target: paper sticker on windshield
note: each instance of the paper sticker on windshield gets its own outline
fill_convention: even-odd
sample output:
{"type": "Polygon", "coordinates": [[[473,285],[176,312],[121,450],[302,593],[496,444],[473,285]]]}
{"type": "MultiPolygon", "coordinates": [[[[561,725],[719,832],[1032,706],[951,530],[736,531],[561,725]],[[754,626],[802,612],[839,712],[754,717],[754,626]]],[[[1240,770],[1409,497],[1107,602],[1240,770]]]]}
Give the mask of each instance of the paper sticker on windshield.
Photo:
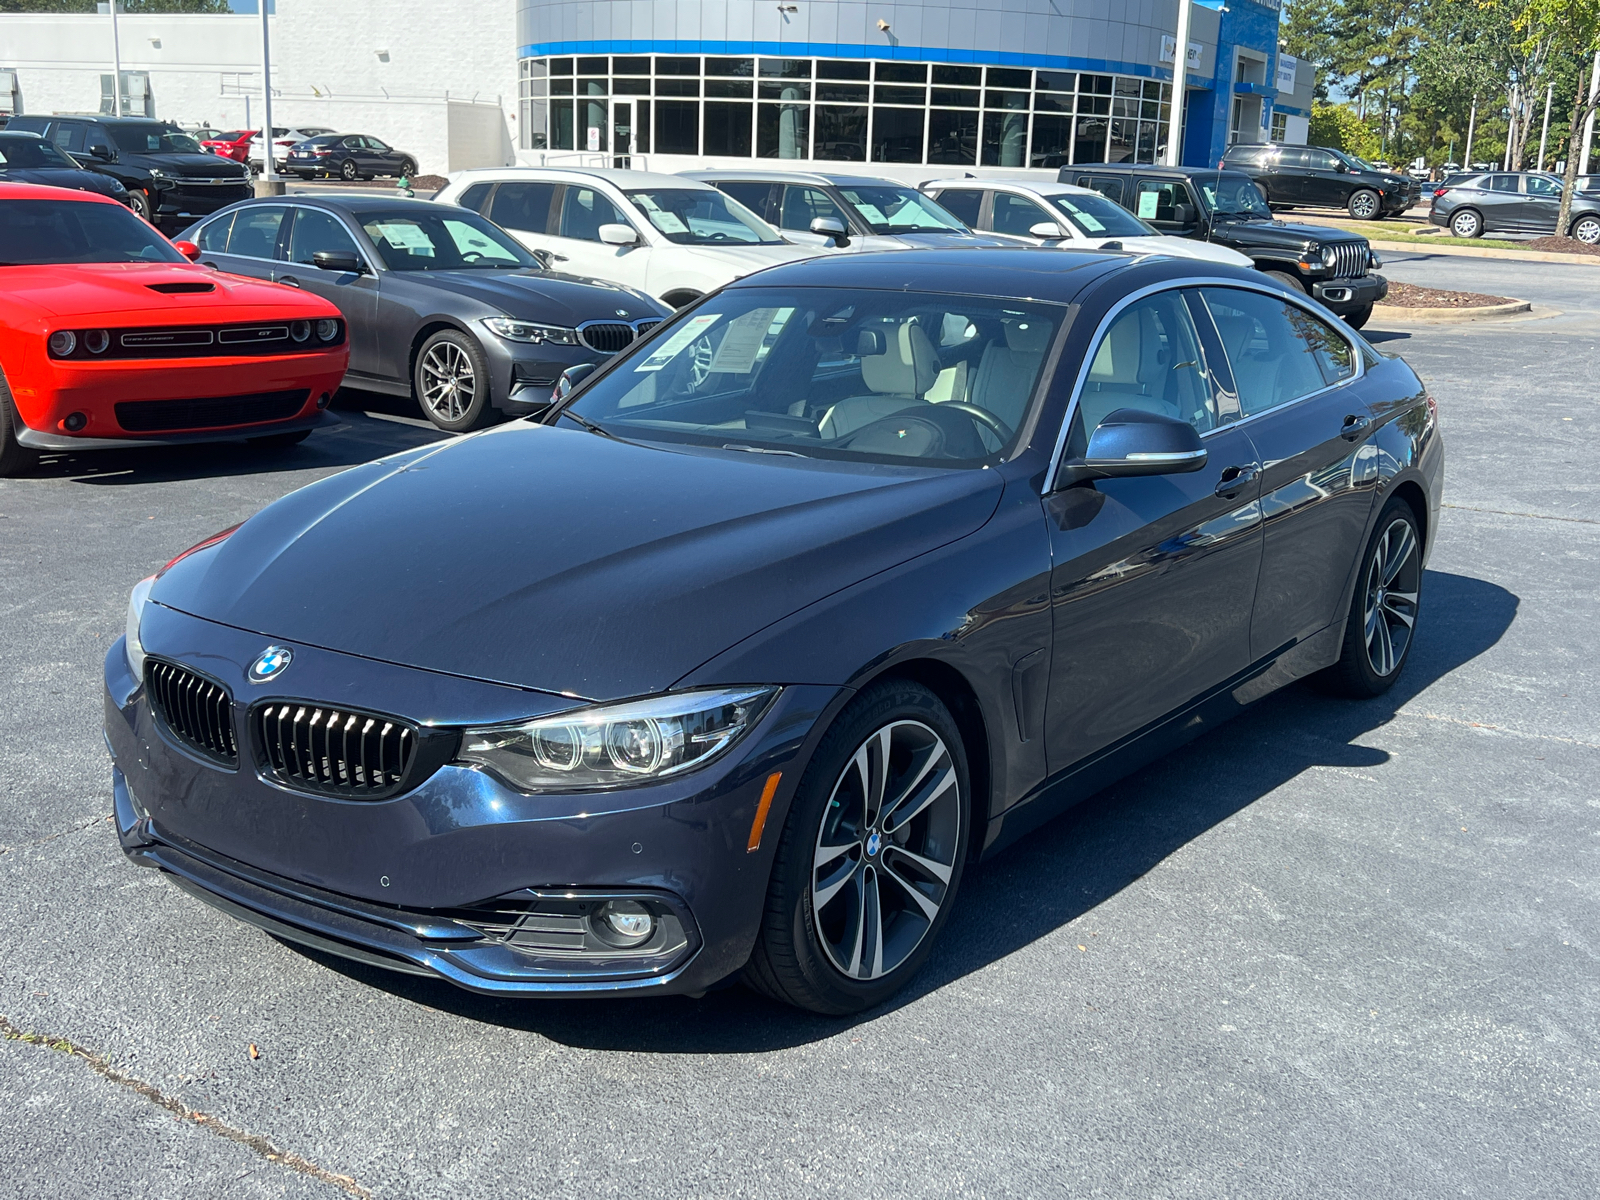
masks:
{"type": "Polygon", "coordinates": [[[424,254],[432,254],[433,246],[425,231],[417,225],[409,223],[380,223],[376,226],[384,239],[394,248],[412,250],[424,254]]]}
{"type": "Polygon", "coordinates": [[[1084,231],[1091,234],[1104,232],[1106,228],[1103,222],[1086,212],[1076,211],[1075,214],[1077,222],[1084,231]]]}
{"type": "Polygon", "coordinates": [[[883,225],[888,223],[882,211],[876,206],[858,201],[856,206],[859,213],[870,225],[883,225]]]}
{"type": "Polygon", "coordinates": [[[777,335],[794,311],[793,307],[756,309],[730,322],[709,368],[713,372],[747,374],[752,371],[762,348],[769,337],[777,335]]]}
{"type": "Polygon", "coordinates": [[[1157,214],[1159,201],[1159,193],[1152,191],[1147,191],[1139,194],[1138,199],[1138,210],[1137,215],[1142,219],[1150,220],[1155,218],[1157,214]]]}
{"type": "Polygon", "coordinates": [[[720,319],[720,314],[702,314],[693,317],[634,369],[638,372],[658,371],[666,366],[686,347],[720,319]]]}

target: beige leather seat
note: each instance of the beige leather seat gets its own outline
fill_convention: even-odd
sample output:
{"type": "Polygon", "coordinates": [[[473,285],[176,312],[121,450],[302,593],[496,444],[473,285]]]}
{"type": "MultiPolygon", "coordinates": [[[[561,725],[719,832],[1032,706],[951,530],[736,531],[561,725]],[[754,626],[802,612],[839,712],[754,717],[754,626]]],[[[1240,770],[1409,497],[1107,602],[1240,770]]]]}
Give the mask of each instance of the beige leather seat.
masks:
{"type": "Polygon", "coordinates": [[[841,437],[886,416],[925,402],[923,397],[939,376],[939,358],[931,342],[920,326],[909,322],[882,331],[888,344],[883,353],[861,357],[862,378],[872,394],[845,398],[828,409],[819,424],[819,435],[827,440],[841,437]]]}
{"type": "Polygon", "coordinates": [[[1093,431],[1113,410],[1128,408],[1168,416],[1177,416],[1176,407],[1159,395],[1167,367],[1160,360],[1160,349],[1154,314],[1141,305],[1127,311],[1114,323],[1096,352],[1080,402],[1085,432],[1093,431]]]}
{"type": "Polygon", "coordinates": [[[992,342],[985,348],[972,382],[969,402],[992,413],[1010,429],[1015,430],[1021,420],[1036,381],[1053,329],[1051,323],[1038,319],[1024,321],[1008,320],[1003,323],[1004,343],[992,342]]]}

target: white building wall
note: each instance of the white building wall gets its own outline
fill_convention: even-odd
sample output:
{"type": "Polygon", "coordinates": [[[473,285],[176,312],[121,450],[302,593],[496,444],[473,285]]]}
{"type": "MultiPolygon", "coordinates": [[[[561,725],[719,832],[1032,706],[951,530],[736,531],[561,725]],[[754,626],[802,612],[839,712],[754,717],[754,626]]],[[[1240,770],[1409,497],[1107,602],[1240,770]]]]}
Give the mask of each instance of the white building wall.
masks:
{"type": "MultiPolygon", "coordinates": [[[[271,25],[274,124],[315,124],[379,137],[417,156],[421,172],[443,174],[453,162],[494,166],[481,158],[498,139],[498,162],[510,162],[516,138],[517,70],[514,0],[278,0],[271,25]],[[451,148],[451,103],[493,107],[498,115],[456,116],[457,130],[471,129],[472,152],[451,148]],[[486,130],[495,121],[502,132],[496,140],[486,130]]],[[[259,17],[251,15],[121,15],[118,20],[123,71],[148,71],[155,115],[187,125],[238,128],[261,122],[259,17]]],[[[0,14],[0,66],[17,70],[22,112],[98,111],[101,75],[113,71],[110,17],[90,14],[0,14]]]]}

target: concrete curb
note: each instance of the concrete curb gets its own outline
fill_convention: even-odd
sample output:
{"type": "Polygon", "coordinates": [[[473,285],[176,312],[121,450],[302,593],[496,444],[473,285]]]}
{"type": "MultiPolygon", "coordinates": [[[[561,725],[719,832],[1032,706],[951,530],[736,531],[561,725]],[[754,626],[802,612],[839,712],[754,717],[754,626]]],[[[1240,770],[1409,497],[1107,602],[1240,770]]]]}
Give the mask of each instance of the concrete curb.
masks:
{"type": "Polygon", "coordinates": [[[1382,320],[1432,324],[1462,323],[1478,320],[1504,318],[1531,311],[1531,301],[1513,301],[1509,303],[1458,309],[1438,308],[1418,308],[1379,304],[1374,305],[1371,321],[1382,320]]]}
{"type": "Polygon", "coordinates": [[[1600,255],[1569,254],[1560,252],[1513,250],[1468,246],[1451,245],[1448,238],[1437,244],[1428,244],[1393,242],[1368,239],[1374,249],[1399,253],[1422,254],[1439,254],[1478,258],[1517,261],[1547,262],[1600,267],[1600,255]]]}

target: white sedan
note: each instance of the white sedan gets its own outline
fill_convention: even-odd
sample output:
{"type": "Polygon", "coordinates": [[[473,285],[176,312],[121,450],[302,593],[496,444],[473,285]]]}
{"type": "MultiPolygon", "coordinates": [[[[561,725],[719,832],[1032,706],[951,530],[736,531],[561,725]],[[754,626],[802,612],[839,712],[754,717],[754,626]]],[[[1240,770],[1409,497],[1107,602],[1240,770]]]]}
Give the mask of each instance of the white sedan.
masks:
{"type": "Polygon", "coordinates": [[[1056,182],[1028,180],[963,178],[930,180],[920,188],[972,228],[1024,243],[1071,250],[1118,249],[1136,253],[1153,253],[1246,267],[1254,266],[1252,259],[1230,248],[1208,242],[1162,234],[1119,205],[1093,190],[1056,182]]]}
{"type": "Polygon", "coordinates": [[[433,199],[474,209],[513,235],[553,269],[633,287],[677,308],[735,279],[765,267],[818,255],[819,248],[793,245],[747,208],[707,184],[673,175],[623,170],[530,167],[475,170],[456,173],[433,199]]]}

